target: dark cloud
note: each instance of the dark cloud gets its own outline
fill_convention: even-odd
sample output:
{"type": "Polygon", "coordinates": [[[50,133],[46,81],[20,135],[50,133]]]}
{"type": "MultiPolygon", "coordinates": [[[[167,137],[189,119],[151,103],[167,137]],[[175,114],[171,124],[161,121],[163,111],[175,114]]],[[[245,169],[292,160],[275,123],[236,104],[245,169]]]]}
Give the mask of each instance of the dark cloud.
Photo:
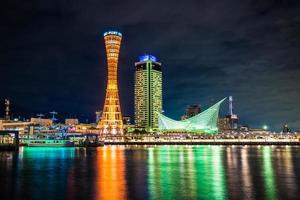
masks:
{"type": "MultiPolygon", "coordinates": [[[[1,99],[8,95],[13,101],[15,115],[29,115],[39,112],[47,112],[54,109],[60,112],[61,116],[75,115],[93,120],[95,110],[102,107],[106,81],[106,63],[102,33],[110,28],[123,32],[123,41],[121,49],[119,75],[120,93],[123,112],[127,115],[133,115],[133,87],[134,63],[140,54],[151,53],[157,56],[163,64],[164,84],[164,110],[168,116],[179,118],[188,104],[199,103],[206,107],[225,96],[233,95],[235,100],[235,109],[243,122],[255,126],[267,124],[276,129],[280,128],[283,123],[288,123],[295,129],[300,129],[300,94],[300,66],[299,56],[300,48],[300,3],[296,0],[271,0],[267,1],[255,0],[223,0],[202,0],[175,2],[170,0],[164,1],[99,1],[95,0],[81,1],[60,0],[44,1],[8,1],[2,5],[0,36],[1,40],[0,53],[0,83],[1,99]]],[[[221,114],[227,113],[226,103],[221,114]]]]}

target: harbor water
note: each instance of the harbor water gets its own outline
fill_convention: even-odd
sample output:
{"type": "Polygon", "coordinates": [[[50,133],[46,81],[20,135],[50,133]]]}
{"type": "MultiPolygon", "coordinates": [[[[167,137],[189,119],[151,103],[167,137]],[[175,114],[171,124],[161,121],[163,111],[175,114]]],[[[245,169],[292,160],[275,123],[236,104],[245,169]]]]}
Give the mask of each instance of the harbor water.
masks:
{"type": "Polygon", "coordinates": [[[107,146],[95,148],[51,148],[23,147],[17,152],[0,152],[0,177],[1,199],[41,199],[45,200],[56,199],[101,199],[105,200],[140,199],[227,199],[300,199],[300,146],[254,146],[190,145],[135,146],[107,146]]]}

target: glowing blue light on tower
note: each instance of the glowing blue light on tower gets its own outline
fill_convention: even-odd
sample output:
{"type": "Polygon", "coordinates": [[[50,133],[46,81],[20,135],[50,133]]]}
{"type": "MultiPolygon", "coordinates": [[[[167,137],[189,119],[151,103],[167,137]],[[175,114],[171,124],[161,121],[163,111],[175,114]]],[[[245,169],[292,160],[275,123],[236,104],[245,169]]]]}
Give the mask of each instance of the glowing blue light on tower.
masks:
{"type": "Polygon", "coordinates": [[[152,55],[147,54],[145,55],[139,56],[139,61],[142,62],[149,61],[156,62],[157,60],[157,58],[156,57],[152,55]]]}
{"type": "Polygon", "coordinates": [[[114,31],[108,31],[103,34],[104,37],[108,35],[117,35],[121,37],[122,37],[122,34],[120,32],[114,31]]]}

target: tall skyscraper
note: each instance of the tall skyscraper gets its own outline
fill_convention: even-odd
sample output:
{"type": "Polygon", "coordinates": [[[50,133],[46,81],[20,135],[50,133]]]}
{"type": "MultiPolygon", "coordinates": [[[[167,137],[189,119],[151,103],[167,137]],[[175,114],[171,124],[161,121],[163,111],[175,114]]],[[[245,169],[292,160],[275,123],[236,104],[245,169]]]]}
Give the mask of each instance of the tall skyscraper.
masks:
{"type": "Polygon", "coordinates": [[[97,126],[100,130],[100,133],[105,134],[123,134],[123,124],[118,91],[117,76],[117,68],[122,35],[121,33],[114,31],[109,31],[104,33],[104,36],[106,51],[108,70],[108,76],[106,94],[104,105],[102,112],[102,116],[100,121],[97,126]]]}
{"type": "Polygon", "coordinates": [[[147,130],[147,131],[151,131],[158,128],[158,114],[156,113],[161,113],[162,109],[162,78],[161,63],[157,62],[156,56],[148,55],[144,55],[139,57],[139,61],[134,64],[136,69],[135,74],[135,126],[138,128],[143,128],[147,130]]]}

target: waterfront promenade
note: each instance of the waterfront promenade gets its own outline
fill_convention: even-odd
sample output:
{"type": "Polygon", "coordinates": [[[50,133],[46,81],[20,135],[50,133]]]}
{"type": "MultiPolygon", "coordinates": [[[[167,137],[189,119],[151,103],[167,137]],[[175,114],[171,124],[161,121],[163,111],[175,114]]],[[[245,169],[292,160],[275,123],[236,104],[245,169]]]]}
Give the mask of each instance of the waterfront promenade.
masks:
{"type": "Polygon", "coordinates": [[[263,139],[211,139],[189,140],[173,140],[169,139],[171,140],[130,140],[126,141],[112,140],[105,140],[104,143],[106,145],[300,145],[300,141],[297,139],[271,139],[267,140],[263,139]]]}

